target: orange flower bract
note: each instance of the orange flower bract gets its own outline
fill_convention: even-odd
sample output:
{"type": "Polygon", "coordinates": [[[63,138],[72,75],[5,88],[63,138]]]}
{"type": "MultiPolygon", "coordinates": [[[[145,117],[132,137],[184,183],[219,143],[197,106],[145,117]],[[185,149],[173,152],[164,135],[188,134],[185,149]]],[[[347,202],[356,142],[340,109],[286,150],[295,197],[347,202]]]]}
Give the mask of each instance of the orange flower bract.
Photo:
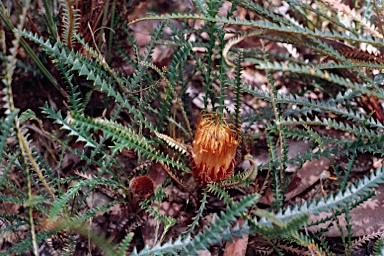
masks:
{"type": "Polygon", "coordinates": [[[221,120],[217,114],[210,114],[201,116],[196,129],[195,136],[192,147],[193,169],[194,176],[198,179],[204,182],[216,182],[227,179],[229,175],[233,174],[235,162],[236,151],[239,144],[238,134],[231,125],[228,125],[224,119],[221,120]]]}

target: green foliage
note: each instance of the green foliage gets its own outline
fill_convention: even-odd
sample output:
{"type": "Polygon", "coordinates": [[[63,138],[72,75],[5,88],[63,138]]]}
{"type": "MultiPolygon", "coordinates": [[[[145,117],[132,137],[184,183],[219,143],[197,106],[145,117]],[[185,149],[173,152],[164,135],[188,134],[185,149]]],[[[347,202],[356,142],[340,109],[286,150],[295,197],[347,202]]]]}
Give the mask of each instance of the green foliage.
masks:
{"type": "MultiPolygon", "coordinates": [[[[18,10],[0,3],[0,17],[7,30],[7,37],[2,37],[2,60],[6,60],[1,73],[2,109],[0,121],[0,203],[20,207],[20,215],[14,213],[0,214],[0,221],[6,227],[0,231],[1,238],[11,232],[17,238],[2,254],[38,253],[40,245],[64,233],[69,237],[62,244],[60,255],[77,253],[76,235],[80,235],[90,255],[94,244],[107,255],[192,255],[246,234],[263,239],[282,256],[285,250],[300,247],[307,252],[327,256],[333,252],[323,234],[333,225],[338,228],[347,254],[361,243],[378,238],[378,233],[363,237],[360,242],[352,243],[353,229],[352,210],[375,195],[375,188],[384,182],[384,167],[356,179],[353,171],[359,155],[384,156],[384,127],[380,104],[384,98],[382,66],[384,62],[383,49],[382,2],[365,0],[367,7],[358,12],[337,1],[318,1],[314,6],[298,0],[285,0],[289,13],[270,2],[262,6],[262,1],[230,0],[230,9],[224,0],[194,0],[195,12],[145,16],[127,23],[125,17],[130,17],[138,1],[106,1],[94,20],[82,28],[79,19],[87,17],[76,2],[65,0],[51,2],[44,0],[37,4],[45,10],[27,26],[27,19],[40,12],[27,2],[18,10]],[[213,112],[220,121],[227,119],[241,144],[230,168],[247,154],[248,170],[238,171],[226,180],[217,183],[185,185],[192,172],[200,171],[193,163],[196,156],[191,150],[197,140],[194,136],[197,117],[213,112]],[[287,194],[297,175],[286,172],[290,164],[298,164],[297,173],[306,162],[323,157],[330,160],[330,169],[337,179],[332,191],[325,193],[322,179],[319,185],[323,192],[299,203],[288,200],[287,194]],[[121,237],[112,232],[110,238],[93,232],[95,221],[102,214],[118,214],[127,219],[145,213],[156,222],[154,245],[139,250],[135,244],[141,223],[137,221],[126,229],[121,237]],[[49,103],[39,106],[41,111],[16,101],[18,95],[13,92],[23,77],[21,72],[37,68],[56,89],[59,95],[45,95],[49,103]],[[146,172],[147,165],[161,166],[170,176],[160,183],[153,197],[139,204],[130,185],[131,179],[146,172]],[[192,202],[183,202],[183,209],[194,207],[186,229],[176,235],[179,216],[169,216],[159,210],[170,199],[166,193],[168,187],[177,186],[191,194],[192,202]],[[146,21],[157,21],[145,50],[136,42],[134,25],[146,21]],[[307,140],[311,148],[300,154],[290,155],[290,141],[307,140]],[[257,166],[251,155],[261,145],[268,149],[269,160],[257,166]],[[101,205],[85,204],[100,192],[111,200],[101,205]],[[262,86],[246,77],[250,66],[264,81],[262,86]],[[165,46],[172,52],[163,63],[154,56],[165,46]],[[272,202],[260,208],[259,200],[264,192],[274,196],[272,202]],[[220,214],[208,225],[202,225],[205,216],[214,212],[220,214]],[[305,228],[321,225],[327,226],[309,234],[305,228]],[[329,212],[333,214],[315,221],[310,217],[329,212]],[[210,200],[222,201],[223,209],[217,210],[210,200]],[[237,12],[240,8],[247,13],[242,19],[237,12]],[[347,159],[345,166],[339,166],[340,158],[347,159]],[[340,215],[346,221],[345,229],[339,221],[340,215]],[[19,230],[20,226],[28,230],[27,235],[19,230]],[[346,24],[344,18],[350,19],[352,24],[346,24]],[[104,34],[109,23],[110,32],[104,34]]],[[[383,243],[380,238],[375,244],[375,254],[381,255],[383,243]]]]}
{"type": "Polygon", "coordinates": [[[49,216],[52,219],[56,217],[63,208],[67,201],[76,194],[79,190],[85,186],[92,185],[102,184],[111,186],[116,185],[120,185],[113,181],[107,181],[99,179],[92,179],[90,180],[85,180],[78,183],[68,190],[67,193],[58,198],[52,206],[49,216]]]}
{"type": "Polygon", "coordinates": [[[378,239],[375,244],[374,249],[374,255],[380,256],[378,255],[384,255],[384,244],[382,239],[378,239]]]}
{"type": "Polygon", "coordinates": [[[197,255],[199,250],[205,249],[208,245],[215,244],[224,240],[232,241],[232,236],[241,237],[241,234],[246,233],[251,233],[250,228],[246,221],[240,228],[237,224],[231,231],[229,228],[231,222],[235,221],[244,211],[258,200],[259,195],[250,195],[243,198],[237,203],[232,206],[227,208],[225,212],[221,212],[211,227],[205,227],[203,232],[198,234],[192,239],[189,235],[184,238],[180,237],[174,241],[169,241],[163,245],[157,244],[150,249],[146,248],[139,252],[135,251],[130,255],[162,255],[165,253],[170,253],[175,254],[180,251],[182,255],[197,255]]]}
{"type": "Polygon", "coordinates": [[[1,131],[0,138],[0,159],[2,159],[3,155],[6,144],[7,139],[11,132],[11,130],[13,127],[16,115],[18,114],[18,110],[15,110],[11,112],[6,119],[2,118],[0,121],[0,133],[1,131]]]}
{"type": "Polygon", "coordinates": [[[241,130],[241,117],[240,113],[242,100],[242,94],[243,90],[241,86],[242,85],[241,78],[241,73],[242,69],[241,68],[241,64],[243,61],[244,56],[242,51],[238,51],[237,57],[235,61],[236,63],[236,71],[235,76],[234,83],[233,87],[235,88],[235,111],[236,109],[235,116],[235,125],[236,129],[241,130]]]}

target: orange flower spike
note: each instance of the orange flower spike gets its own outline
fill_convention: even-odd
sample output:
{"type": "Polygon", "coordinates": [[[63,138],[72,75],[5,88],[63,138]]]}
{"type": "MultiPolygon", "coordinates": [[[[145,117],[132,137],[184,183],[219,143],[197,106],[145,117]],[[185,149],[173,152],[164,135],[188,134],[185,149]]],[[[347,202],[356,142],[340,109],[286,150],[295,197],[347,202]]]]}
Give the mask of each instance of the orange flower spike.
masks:
{"type": "Polygon", "coordinates": [[[193,142],[192,153],[193,162],[194,162],[193,170],[195,177],[204,182],[216,182],[227,179],[233,172],[234,168],[234,161],[237,148],[239,144],[238,133],[234,130],[232,126],[227,124],[225,120],[220,120],[218,114],[210,114],[200,117],[195,134],[195,138],[193,142]]]}

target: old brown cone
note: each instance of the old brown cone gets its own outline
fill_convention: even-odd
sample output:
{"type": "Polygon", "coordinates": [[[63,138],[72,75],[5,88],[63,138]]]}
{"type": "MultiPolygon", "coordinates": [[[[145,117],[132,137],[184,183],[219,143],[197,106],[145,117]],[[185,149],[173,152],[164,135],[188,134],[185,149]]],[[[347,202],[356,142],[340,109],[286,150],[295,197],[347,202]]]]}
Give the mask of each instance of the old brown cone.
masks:
{"type": "Polygon", "coordinates": [[[218,114],[206,114],[200,117],[196,130],[195,137],[192,148],[193,168],[194,176],[201,181],[208,183],[209,182],[218,182],[226,179],[234,172],[236,150],[239,144],[238,134],[232,126],[227,124],[225,120],[220,118],[218,114]]]}
{"type": "Polygon", "coordinates": [[[153,180],[148,176],[140,176],[131,181],[130,188],[135,198],[136,196],[140,202],[141,201],[148,199],[154,195],[155,187],[153,180]]]}

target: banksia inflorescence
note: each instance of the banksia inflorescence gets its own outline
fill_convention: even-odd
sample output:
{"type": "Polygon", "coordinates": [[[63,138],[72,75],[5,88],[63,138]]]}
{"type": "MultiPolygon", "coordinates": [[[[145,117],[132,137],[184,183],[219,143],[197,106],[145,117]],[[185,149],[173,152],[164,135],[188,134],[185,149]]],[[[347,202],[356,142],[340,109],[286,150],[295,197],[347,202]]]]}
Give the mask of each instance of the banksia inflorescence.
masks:
{"type": "Polygon", "coordinates": [[[198,179],[204,182],[218,182],[227,179],[234,171],[236,151],[239,144],[239,139],[238,132],[222,118],[218,114],[214,113],[215,114],[206,114],[201,116],[198,122],[192,147],[193,169],[194,176],[198,179]]]}
{"type": "Polygon", "coordinates": [[[154,195],[155,190],[155,186],[153,180],[148,176],[140,176],[131,181],[130,186],[131,191],[135,199],[136,199],[140,202],[148,199],[154,195]]]}

